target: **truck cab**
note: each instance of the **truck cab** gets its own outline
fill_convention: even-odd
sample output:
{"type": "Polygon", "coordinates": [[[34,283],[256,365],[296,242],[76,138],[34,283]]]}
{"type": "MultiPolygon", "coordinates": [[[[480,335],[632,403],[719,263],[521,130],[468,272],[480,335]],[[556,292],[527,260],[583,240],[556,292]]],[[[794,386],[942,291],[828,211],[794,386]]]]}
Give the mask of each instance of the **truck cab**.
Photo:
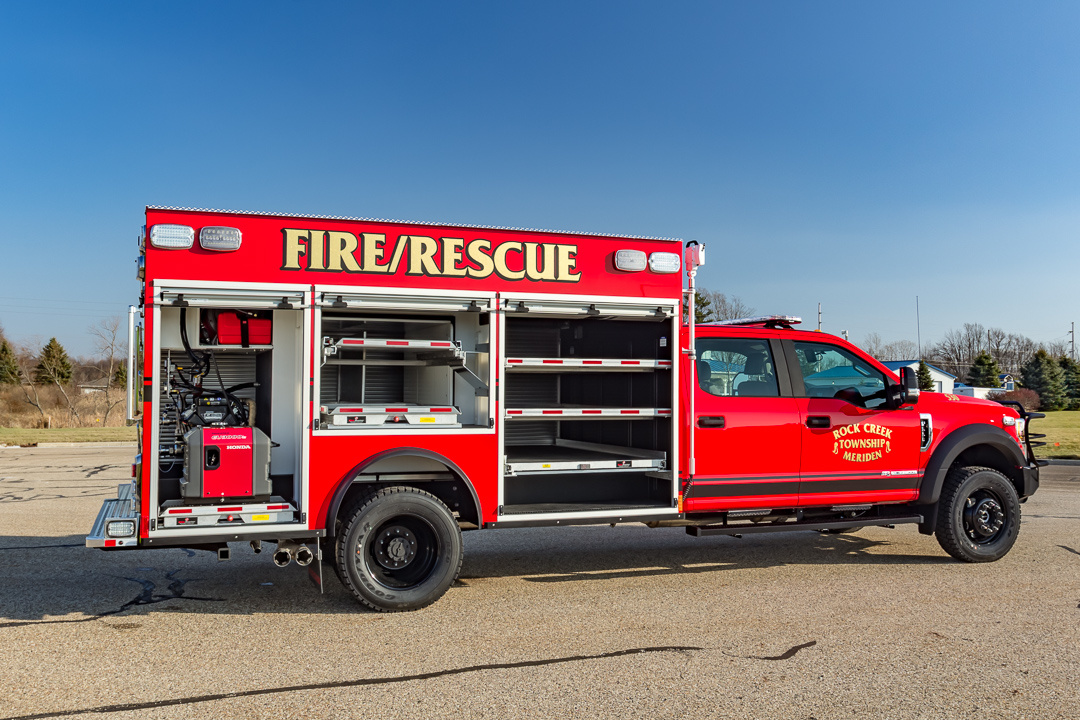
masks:
{"type": "MultiPolygon", "coordinates": [[[[917,522],[924,533],[936,533],[944,549],[959,560],[990,561],[1003,556],[1015,541],[1020,505],[1038,487],[1038,467],[1026,431],[1026,422],[1037,415],[991,401],[917,390],[914,376],[907,367],[900,377],[847,341],[824,333],[797,330],[795,318],[775,316],[698,325],[693,330],[693,371],[685,373],[682,388],[688,431],[685,451],[693,458],[684,481],[683,507],[688,516],[721,512],[724,521],[714,527],[697,529],[700,534],[807,525],[835,531],[866,525],[917,522]]],[[[690,327],[684,327],[684,345],[690,346],[690,327]]]]}

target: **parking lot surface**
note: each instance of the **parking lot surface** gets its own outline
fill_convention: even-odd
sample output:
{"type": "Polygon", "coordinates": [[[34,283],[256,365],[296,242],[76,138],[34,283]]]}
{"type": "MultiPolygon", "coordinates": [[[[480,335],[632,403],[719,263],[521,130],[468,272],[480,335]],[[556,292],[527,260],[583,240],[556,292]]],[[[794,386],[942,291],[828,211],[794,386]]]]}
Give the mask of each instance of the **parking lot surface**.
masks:
{"type": "Polygon", "coordinates": [[[420,612],[385,615],[364,611],[328,569],[322,596],[297,566],[281,569],[238,542],[228,563],[209,553],[175,549],[107,552],[82,547],[102,499],[130,476],[131,449],[119,448],[13,448],[0,454],[0,717],[219,718],[661,717],[750,718],[1075,718],[1080,716],[1080,466],[1044,468],[1042,489],[1026,504],[1019,541],[999,563],[959,564],[913,527],[869,528],[849,535],[791,533],[693,539],[679,529],[649,529],[639,525],[466,532],[462,579],[436,604],[420,612]]]}

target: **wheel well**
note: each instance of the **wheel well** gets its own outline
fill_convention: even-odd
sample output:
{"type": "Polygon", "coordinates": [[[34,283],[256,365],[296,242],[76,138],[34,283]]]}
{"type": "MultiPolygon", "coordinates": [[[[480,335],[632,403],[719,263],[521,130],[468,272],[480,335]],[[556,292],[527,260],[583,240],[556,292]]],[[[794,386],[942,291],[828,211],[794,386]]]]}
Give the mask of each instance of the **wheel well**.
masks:
{"type": "Polygon", "coordinates": [[[982,444],[970,447],[961,452],[949,468],[972,466],[988,467],[997,470],[1010,479],[1019,494],[1023,494],[1023,475],[1021,469],[1016,467],[1014,463],[999,450],[991,445],[982,444]]]}
{"type": "Polygon", "coordinates": [[[336,501],[330,509],[332,516],[327,518],[327,530],[329,535],[336,535],[344,511],[360,498],[382,488],[394,486],[411,486],[425,491],[435,496],[457,515],[459,522],[479,526],[480,513],[478,500],[472,487],[462,471],[450,461],[424,450],[412,452],[407,449],[400,449],[370,459],[360,464],[349,473],[336,501]]]}

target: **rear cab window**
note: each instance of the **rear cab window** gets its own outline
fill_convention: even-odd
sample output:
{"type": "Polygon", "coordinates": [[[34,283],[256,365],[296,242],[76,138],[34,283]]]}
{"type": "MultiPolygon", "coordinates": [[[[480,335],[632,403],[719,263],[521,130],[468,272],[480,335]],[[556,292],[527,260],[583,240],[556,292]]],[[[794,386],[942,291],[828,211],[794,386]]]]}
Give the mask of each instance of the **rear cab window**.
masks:
{"type": "Polygon", "coordinates": [[[776,397],[780,396],[775,362],[767,339],[755,338],[699,338],[696,342],[697,364],[696,373],[699,387],[707,393],[720,397],[776,397]]]}

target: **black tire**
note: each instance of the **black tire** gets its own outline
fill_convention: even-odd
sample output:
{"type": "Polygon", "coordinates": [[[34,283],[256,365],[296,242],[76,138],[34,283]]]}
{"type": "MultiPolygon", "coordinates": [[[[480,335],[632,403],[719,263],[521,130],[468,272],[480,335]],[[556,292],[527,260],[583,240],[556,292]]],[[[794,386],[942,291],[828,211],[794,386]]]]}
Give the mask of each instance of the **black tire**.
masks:
{"type": "Polygon", "coordinates": [[[936,531],[939,544],[951,556],[964,562],[989,562],[998,560],[1010,551],[1017,538],[1021,519],[1021,513],[1018,495],[1013,483],[997,470],[983,467],[958,467],[950,470],[946,478],[939,504],[936,531]]]}
{"type": "Polygon", "coordinates": [[[463,549],[460,528],[450,510],[434,495],[413,487],[390,487],[378,490],[360,499],[346,514],[337,538],[336,553],[338,574],[342,581],[365,606],[381,612],[416,610],[431,604],[441,597],[457,578],[461,568],[463,549]]]}

